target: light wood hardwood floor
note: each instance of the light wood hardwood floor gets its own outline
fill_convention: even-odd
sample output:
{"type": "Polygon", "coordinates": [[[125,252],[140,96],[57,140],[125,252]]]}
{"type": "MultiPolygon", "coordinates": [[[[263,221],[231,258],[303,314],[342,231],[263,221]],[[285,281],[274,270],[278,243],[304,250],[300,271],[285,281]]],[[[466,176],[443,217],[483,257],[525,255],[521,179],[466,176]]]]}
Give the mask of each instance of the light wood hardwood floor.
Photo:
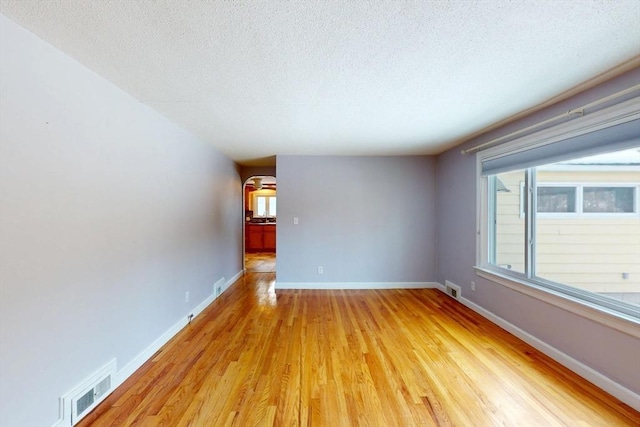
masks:
{"type": "Polygon", "coordinates": [[[292,290],[273,291],[274,274],[250,273],[239,280],[79,424],[83,426],[495,426],[640,426],[640,414],[595,387],[526,344],[436,290],[308,291],[292,290]]]}
{"type": "Polygon", "coordinates": [[[264,253],[245,253],[245,268],[246,272],[275,273],[276,269],[276,253],[264,253]]]}

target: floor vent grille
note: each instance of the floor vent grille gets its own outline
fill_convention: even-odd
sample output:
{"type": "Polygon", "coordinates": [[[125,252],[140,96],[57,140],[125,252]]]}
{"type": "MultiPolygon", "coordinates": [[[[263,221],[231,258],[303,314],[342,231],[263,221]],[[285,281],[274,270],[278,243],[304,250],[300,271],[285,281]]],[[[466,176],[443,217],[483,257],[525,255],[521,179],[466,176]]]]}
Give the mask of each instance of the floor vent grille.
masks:
{"type": "Polygon", "coordinates": [[[445,281],[445,288],[446,294],[453,298],[457,300],[459,300],[461,292],[461,290],[460,286],[456,285],[453,283],[449,281],[445,281]]]}
{"type": "Polygon", "coordinates": [[[88,391],[85,394],[75,401],[74,414],[81,414],[85,412],[88,408],[92,406],[95,401],[94,390],[93,388],[88,391]]]}
{"type": "Polygon", "coordinates": [[[79,397],[71,399],[72,403],[72,425],[74,425],[89,412],[108,395],[111,390],[112,378],[112,372],[105,375],[107,376],[102,375],[95,380],[88,390],[83,391],[79,397]]]}
{"type": "Polygon", "coordinates": [[[114,386],[114,378],[116,371],[116,359],[113,360],[88,377],[80,384],[61,398],[61,418],[62,422],[56,425],[65,425],[72,426],[76,424],[110,394],[114,386]]]}

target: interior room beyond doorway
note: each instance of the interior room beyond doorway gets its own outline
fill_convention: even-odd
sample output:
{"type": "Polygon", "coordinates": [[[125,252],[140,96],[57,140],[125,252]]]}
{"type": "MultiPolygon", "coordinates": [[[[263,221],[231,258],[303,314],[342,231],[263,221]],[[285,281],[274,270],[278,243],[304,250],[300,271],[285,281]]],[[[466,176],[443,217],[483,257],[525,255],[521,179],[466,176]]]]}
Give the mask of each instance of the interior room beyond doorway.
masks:
{"type": "Polygon", "coordinates": [[[276,258],[276,234],[277,218],[276,209],[277,193],[275,176],[254,176],[246,181],[244,192],[244,216],[245,224],[244,228],[245,244],[245,272],[275,272],[276,258]]]}

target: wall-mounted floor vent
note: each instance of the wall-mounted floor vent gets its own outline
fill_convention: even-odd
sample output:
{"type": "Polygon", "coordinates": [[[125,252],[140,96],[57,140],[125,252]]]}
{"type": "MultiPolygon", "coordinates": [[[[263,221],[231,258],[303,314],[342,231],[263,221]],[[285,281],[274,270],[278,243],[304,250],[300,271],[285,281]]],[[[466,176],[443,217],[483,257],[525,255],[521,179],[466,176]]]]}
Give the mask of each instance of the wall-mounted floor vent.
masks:
{"type": "Polygon", "coordinates": [[[76,399],[72,399],[72,419],[78,419],[84,415],[91,408],[98,402],[103,399],[100,398],[105,395],[111,388],[111,375],[109,375],[96,384],[84,393],[83,395],[76,399]]]}
{"type": "Polygon", "coordinates": [[[459,299],[461,293],[461,289],[460,286],[456,285],[449,281],[445,281],[445,290],[447,294],[448,295],[457,300],[459,299]]]}
{"type": "Polygon", "coordinates": [[[61,398],[61,422],[55,425],[62,426],[72,426],[76,424],[110,394],[114,387],[114,378],[116,371],[116,359],[113,359],[61,398]]]}

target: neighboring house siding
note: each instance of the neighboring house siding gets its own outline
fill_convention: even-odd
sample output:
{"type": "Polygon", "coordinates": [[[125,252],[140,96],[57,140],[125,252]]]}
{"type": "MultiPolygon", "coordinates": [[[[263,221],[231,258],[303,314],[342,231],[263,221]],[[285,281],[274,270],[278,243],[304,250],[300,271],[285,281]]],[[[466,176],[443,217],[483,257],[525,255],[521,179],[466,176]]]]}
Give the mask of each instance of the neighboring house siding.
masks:
{"type": "Polygon", "coordinates": [[[512,270],[520,272],[524,272],[524,253],[525,237],[524,218],[520,215],[521,209],[521,183],[524,182],[524,175],[523,171],[515,171],[510,173],[500,174],[500,180],[510,192],[499,192],[497,196],[498,200],[496,207],[496,219],[497,225],[496,230],[496,263],[512,270]]]}
{"type": "MultiPolygon", "coordinates": [[[[637,303],[640,293],[640,216],[637,211],[634,215],[624,214],[568,214],[561,215],[553,214],[539,215],[537,222],[537,250],[536,255],[537,275],[551,280],[594,292],[612,294],[617,298],[637,303]]],[[[521,215],[521,185],[525,175],[520,171],[500,175],[500,179],[510,192],[498,192],[496,237],[497,241],[496,262],[501,265],[510,265],[512,270],[524,271],[524,220],[521,215]]],[[[538,171],[538,185],[549,183],[594,184],[598,185],[608,183],[638,185],[639,173],[634,171],[614,172],[538,171]]]]}

